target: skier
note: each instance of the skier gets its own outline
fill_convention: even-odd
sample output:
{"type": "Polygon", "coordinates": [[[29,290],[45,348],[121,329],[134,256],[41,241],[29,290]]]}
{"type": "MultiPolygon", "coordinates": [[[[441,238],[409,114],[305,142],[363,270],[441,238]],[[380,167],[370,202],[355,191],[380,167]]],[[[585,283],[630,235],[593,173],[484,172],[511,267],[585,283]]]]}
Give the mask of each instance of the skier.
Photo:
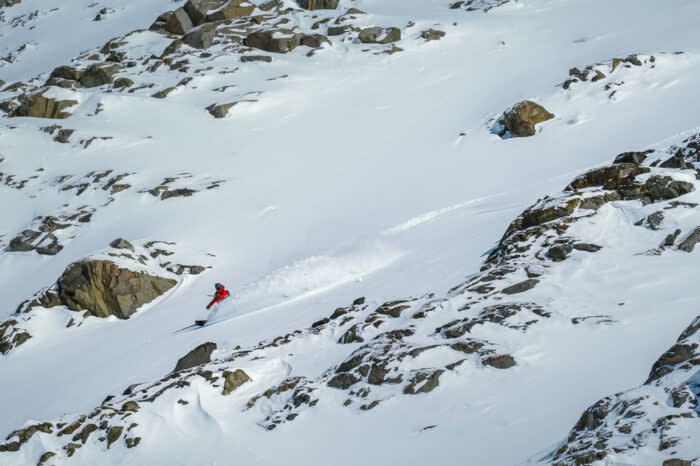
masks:
{"type": "Polygon", "coordinates": [[[221,283],[216,283],[215,286],[216,291],[214,296],[212,300],[206,307],[208,311],[211,307],[211,306],[222,301],[230,295],[230,294],[221,283]]]}

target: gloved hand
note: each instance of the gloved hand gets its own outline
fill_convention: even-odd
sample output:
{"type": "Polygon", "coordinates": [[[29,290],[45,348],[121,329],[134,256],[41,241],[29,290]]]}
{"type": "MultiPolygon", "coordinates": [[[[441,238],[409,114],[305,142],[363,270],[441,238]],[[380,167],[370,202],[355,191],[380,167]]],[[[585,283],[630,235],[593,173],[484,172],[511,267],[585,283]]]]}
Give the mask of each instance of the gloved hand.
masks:
{"type": "Polygon", "coordinates": [[[206,308],[208,311],[210,309],[211,305],[207,305],[206,308]]]}

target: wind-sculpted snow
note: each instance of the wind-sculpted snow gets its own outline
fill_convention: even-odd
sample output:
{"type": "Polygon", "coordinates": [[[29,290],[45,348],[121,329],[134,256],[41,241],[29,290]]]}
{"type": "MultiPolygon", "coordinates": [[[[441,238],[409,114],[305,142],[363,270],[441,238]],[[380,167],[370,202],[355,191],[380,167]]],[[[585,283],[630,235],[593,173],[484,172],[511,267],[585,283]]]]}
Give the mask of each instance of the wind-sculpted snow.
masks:
{"type": "MultiPolygon", "coordinates": [[[[550,320],[571,325],[617,325],[615,321],[597,316],[569,316],[550,304],[541,303],[533,290],[549,285],[560,269],[574,263],[585,267],[587,255],[615,255],[625,250],[612,237],[598,244],[589,241],[609,229],[616,212],[625,209],[624,228],[637,230],[636,237],[646,237],[645,228],[633,225],[633,219],[651,208],[665,211],[665,222],[689,223],[682,206],[692,206],[687,196],[694,195],[695,177],[685,169],[665,169],[632,163],[620,163],[591,170],[573,180],[559,196],[543,199],[518,216],[486,261],[481,272],[440,298],[432,294],[373,305],[363,297],[305,328],[247,347],[215,352],[212,363],[171,374],[156,383],[132,385],[120,396],[109,396],[100,407],[88,415],[51,421],[24,441],[21,432],[10,435],[2,448],[20,455],[36,454],[38,447],[24,448],[38,441],[58,458],[80,457],[82,450],[110,448],[116,442],[126,448],[148,449],[154,416],[160,418],[175,410],[187,420],[197,415],[195,400],[208,399],[217,407],[206,411],[221,423],[236,412],[269,431],[336,404],[359,413],[370,412],[398,397],[431,396],[470,371],[524,371],[517,361],[528,338],[514,345],[512,335],[527,335],[550,320]],[[326,369],[314,374],[296,368],[317,351],[328,352],[326,369]],[[59,438],[77,432],[70,441],[59,438]],[[89,434],[100,429],[95,439],[89,434]]],[[[614,406],[600,415],[586,413],[564,447],[553,458],[556,464],[602,458],[611,436],[599,429],[599,419],[618,409],[614,406]],[[591,434],[600,437],[594,451],[589,450],[591,434]]],[[[696,329],[693,325],[655,366],[647,385],[660,386],[659,380],[669,380],[677,365],[685,374],[693,367],[696,329]]],[[[675,415],[673,424],[686,432],[685,421],[696,419],[694,397],[683,396],[683,388],[676,388],[679,409],[687,402],[690,415],[675,415]]],[[[688,164],[697,163],[692,147],[685,149],[675,146],[667,150],[683,153],[688,164]]],[[[276,280],[297,276],[298,266],[276,274],[276,280]]],[[[669,439],[661,450],[677,445],[681,439],[662,430],[669,439]]],[[[635,454],[648,430],[636,436],[636,443],[629,447],[635,454]]],[[[685,375],[682,382],[692,391],[694,382],[685,375]]],[[[665,230],[657,223],[654,235],[661,237],[665,230]]],[[[691,423],[685,439],[696,438],[691,423]]],[[[687,138],[682,144],[694,144],[695,138],[687,138]]],[[[622,412],[632,406],[624,402],[622,412]]]]}

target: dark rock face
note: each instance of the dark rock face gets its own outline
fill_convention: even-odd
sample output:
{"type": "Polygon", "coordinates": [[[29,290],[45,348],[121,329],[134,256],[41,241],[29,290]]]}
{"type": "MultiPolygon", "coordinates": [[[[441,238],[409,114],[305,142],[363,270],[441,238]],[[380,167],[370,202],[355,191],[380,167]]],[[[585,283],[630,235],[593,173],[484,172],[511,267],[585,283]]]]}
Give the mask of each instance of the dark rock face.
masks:
{"type": "Polygon", "coordinates": [[[500,369],[505,369],[516,366],[516,362],[512,356],[506,354],[506,355],[493,356],[485,358],[482,361],[483,365],[492,367],[500,369]]]}
{"type": "Polygon", "coordinates": [[[374,44],[386,44],[395,42],[401,40],[401,30],[395,27],[384,28],[380,27],[369,27],[361,30],[357,38],[363,43],[374,44]]]}
{"type": "Polygon", "coordinates": [[[342,373],[333,377],[327,384],[329,387],[341,389],[346,389],[358,382],[359,380],[354,374],[350,373],[342,373]]]}
{"type": "Polygon", "coordinates": [[[523,281],[503,289],[501,293],[508,294],[515,294],[527,291],[535,287],[539,280],[535,279],[530,279],[523,281]]]}
{"type": "Polygon", "coordinates": [[[526,137],[535,135],[535,125],[554,118],[554,115],[550,113],[542,106],[531,101],[522,101],[505,112],[503,116],[503,120],[505,128],[509,133],[511,137],[526,137]]]}
{"type": "Polygon", "coordinates": [[[216,343],[208,342],[200,345],[195,348],[178,360],[174,370],[174,372],[187,369],[205,364],[211,361],[211,354],[217,347],[216,343]]]}
{"type": "Polygon", "coordinates": [[[31,338],[31,335],[23,329],[16,327],[17,321],[13,319],[0,323],[0,354],[6,354],[14,348],[21,345],[31,338]]]}
{"type": "Polygon", "coordinates": [[[683,156],[678,154],[671,157],[660,164],[659,167],[664,168],[687,169],[692,169],[693,165],[685,160],[683,156]]]}
{"type": "Polygon", "coordinates": [[[560,244],[550,248],[547,253],[550,258],[554,261],[562,261],[566,259],[573,248],[573,246],[569,244],[560,244]]]}
{"type": "Polygon", "coordinates": [[[700,226],[694,229],[687,238],[678,245],[678,249],[689,253],[693,251],[695,246],[700,240],[700,226]]]}
{"type": "Polygon", "coordinates": [[[690,360],[692,365],[700,365],[700,357],[698,357],[698,343],[692,343],[685,344],[681,343],[677,343],[667,351],[654,363],[649,376],[645,384],[648,384],[656,380],[673,371],[674,366],[678,365],[690,360]]]}
{"type": "Polygon", "coordinates": [[[647,158],[647,154],[654,151],[650,151],[638,152],[628,152],[622,153],[616,156],[614,160],[613,164],[630,163],[640,164],[647,158]]]}
{"type": "Polygon", "coordinates": [[[201,49],[207,49],[212,45],[215,34],[215,27],[212,25],[205,25],[191,31],[186,34],[182,39],[182,42],[194,48],[201,49]]]}
{"type": "Polygon", "coordinates": [[[9,251],[14,252],[27,252],[36,250],[39,254],[48,255],[55,255],[63,249],[63,246],[59,244],[57,238],[51,233],[58,229],[64,228],[68,225],[53,223],[54,217],[47,217],[40,228],[43,231],[25,230],[11,240],[8,246],[9,251]],[[43,230],[41,227],[46,227],[43,230]]]}
{"type": "Polygon", "coordinates": [[[309,10],[326,9],[337,9],[340,0],[297,0],[297,4],[301,7],[309,10]]]}
{"type": "Polygon", "coordinates": [[[408,384],[404,388],[403,393],[413,395],[423,393],[427,393],[433,390],[439,386],[439,377],[445,371],[439,368],[438,370],[423,370],[419,371],[410,379],[408,384]]]}
{"type": "Polygon", "coordinates": [[[172,279],[154,276],[121,268],[112,262],[101,260],[87,260],[76,262],[69,265],[57,282],[60,303],[75,311],[85,310],[98,317],[106,317],[112,314],[121,319],[126,319],[140,307],[166,292],[178,282],[172,279]]]}

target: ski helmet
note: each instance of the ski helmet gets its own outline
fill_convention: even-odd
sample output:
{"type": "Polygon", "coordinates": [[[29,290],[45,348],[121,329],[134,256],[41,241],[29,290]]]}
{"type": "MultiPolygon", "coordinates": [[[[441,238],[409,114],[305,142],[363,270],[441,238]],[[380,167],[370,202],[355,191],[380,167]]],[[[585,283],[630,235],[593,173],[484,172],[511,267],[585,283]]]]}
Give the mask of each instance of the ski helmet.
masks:
{"type": "Polygon", "coordinates": [[[222,284],[220,283],[216,283],[215,286],[216,290],[220,290],[218,289],[222,288],[222,284]]]}

